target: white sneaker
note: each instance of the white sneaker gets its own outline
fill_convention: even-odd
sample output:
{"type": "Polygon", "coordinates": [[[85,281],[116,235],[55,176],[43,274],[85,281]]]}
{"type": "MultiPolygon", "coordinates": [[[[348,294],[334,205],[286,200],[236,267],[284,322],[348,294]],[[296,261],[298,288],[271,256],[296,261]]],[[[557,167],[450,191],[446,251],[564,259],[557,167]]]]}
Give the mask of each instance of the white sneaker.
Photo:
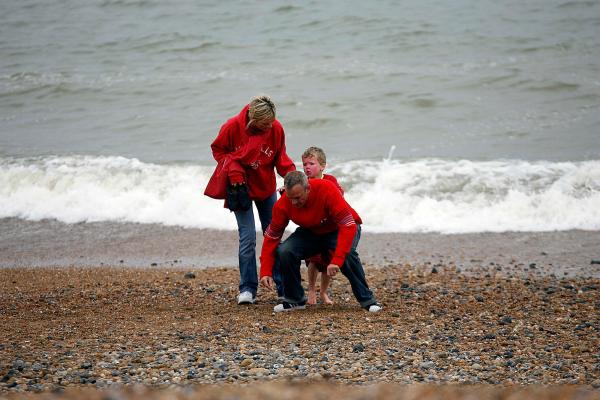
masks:
{"type": "Polygon", "coordinates": [[[252,295],[252,293],[248,291],[244,291],[238,295],[238,305],[249,304],[253,304],[256,302],[256,298],[252,295]]]}
{"type": "Polygon", "coordinates": [[[374,304],[369,306],[368,311],[374,313],[378,312],[383,309],[382,308],[379,304],[374,304]]]}
{"type": "Polygon", "coordinates": [[[284,301],[283,303],[279,304],[274,307],[274,312],[278,313],[279,312],[287,312],[291,311],[302,310],[306,308],[305,303],[298,304],[290,303],[284,301]]]}

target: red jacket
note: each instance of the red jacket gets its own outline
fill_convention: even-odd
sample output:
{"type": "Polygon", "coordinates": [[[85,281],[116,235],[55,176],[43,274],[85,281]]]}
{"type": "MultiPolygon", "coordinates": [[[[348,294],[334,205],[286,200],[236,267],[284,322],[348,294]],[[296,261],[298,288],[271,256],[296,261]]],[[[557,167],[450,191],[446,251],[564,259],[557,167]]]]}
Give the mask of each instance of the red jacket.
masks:
{"type": "MultiPolygon", "coordinates": [[[[320,253],[310,257],[305,260],[307,265],[313,263],[320,267],[326,266],[330,263],[334,253],[333,249],[328,251],[329,252],[320,253]]],[[[342,195],[344,195],[344,191],[334,176],[329,174],[323,174],[322,178],[331,182],[336,186],[342,195]]]]}
{"type": "Polygon", "coordinates": [[[255,133],[246,129],[248,121],[247,111],[250,105],[246,105],[238,115],[230,119],[222,126],[218,135],[211,145],[213,156],[217,162],[229,155],[232,161],[237,161],[243,168],[251,200],[264,200],[275,192],[276,188],[275,168],[280,176],[284,176],[288,172],[296,169],[294,163],[286,153],[285,138],[283,127],[276,119],[269,131],[255,133]]]}
{"type": "Polygon", "coordinates": [[[307,201],[303,207],[299,208],[293,206],[285,194],[274,204],[271,225],[266,229],[260,258],[261,264],[260,277],[272,276],[272,271],[275,260],[275,253],[285,229],[290,220],[299,226],[308,229],[318,235],[338,231],[337,245],[331,263],[341,267],[344,263],[346,257],[349,252],[357,230],[356,224],[362,224],[360,217],[344,199],[337,188],[331,181],[323,179],[310,179],[309,184],[310,190],[307,201]]]}
{"type": "Polygon", "coordinates": [[[327,174],[323,174],[322,180],[323,179],[324,179],[332,182],[338,189],[342,195],[342,196],[344,195],[344,191],[342,187],[339,184],[337,180],[333,175],[327,174]]]}

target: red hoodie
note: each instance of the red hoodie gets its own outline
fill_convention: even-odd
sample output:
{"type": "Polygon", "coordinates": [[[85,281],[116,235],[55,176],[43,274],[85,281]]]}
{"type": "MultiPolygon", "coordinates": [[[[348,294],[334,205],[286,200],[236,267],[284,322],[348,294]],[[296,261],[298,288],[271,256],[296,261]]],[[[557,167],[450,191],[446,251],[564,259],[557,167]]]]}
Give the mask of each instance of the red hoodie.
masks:
{"type": "Polygon", "coordinates": [[[339,184],[337,180],[333,175],[327,174],[323,174],[322,179],[328,180],[332,182],[338,189],[342,195],[342,196],[344,195],[344,191],[342,187],[339,184]]]}
{"type": "Polygon", "coordinates": [[[299,208],[293,206],[284,192],[281,197],[274,205],[271,223],[265,232],[260,259],[261,263],[260,277],[272,276],[272,271],[275,261],[275,253],[285,229],[290,220],[299,226],[308,229],[318,235],[338,231],[337,245],[331,263],[340,267],[344,265],[345,259],[351,248],[357,228],[356,224],[362,223],[360,217],[344,199],[337,188],[331,181],[323,179],[310,179],[309,184],[310,191],[306,202],[303,207],[299,208]]]}
{"type": "MultiPolygon", "coordinates": [[[[317,254],[308,258],[305,260],[307,265],[313,263],[320,267],[326,267],[330,262],[332,257],[335,251],[331,250],[325,253],[317,254]]],[[[323,174],[322,179],[328,180],[334,184],[338,189],[342,195],[344,195],[344,191],[334,176],[329,174],[323,174]]],[[[317,178],[310,178],[313,179],[319,179],[317,178]]]]}
{"type": "Polygon", "coordinates": [[[289,172],[296,169],[294,164],[286,152],[284,129],[278,120],[274,120],[271,130],[259,132],[247,130],[249,105],[246,105],[238,115],[230,119],[222,126],[218,135],[211,145],[213,156],[217,162],[229,155],[233,161],[237,161],[243,167],[250,197],[253,200],[264,200],[275,192],[276,188],[275,168],[280,176],[284,176],[289,172]]]}

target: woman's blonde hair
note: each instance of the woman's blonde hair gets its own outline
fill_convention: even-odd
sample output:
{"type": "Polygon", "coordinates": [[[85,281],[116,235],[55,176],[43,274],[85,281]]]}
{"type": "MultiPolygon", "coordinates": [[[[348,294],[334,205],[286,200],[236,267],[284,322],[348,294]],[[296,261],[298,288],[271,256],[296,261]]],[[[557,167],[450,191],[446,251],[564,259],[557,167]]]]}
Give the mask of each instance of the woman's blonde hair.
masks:
{"type": "Polygon", "coordinates": [[[248,124],[249,127],[254,121],[270,120],[274,120],[276,116],[276,107],[270,97],[266,95],[260,95],[251,99],[249,104],[248,115],[249,119],[248,124]]]}

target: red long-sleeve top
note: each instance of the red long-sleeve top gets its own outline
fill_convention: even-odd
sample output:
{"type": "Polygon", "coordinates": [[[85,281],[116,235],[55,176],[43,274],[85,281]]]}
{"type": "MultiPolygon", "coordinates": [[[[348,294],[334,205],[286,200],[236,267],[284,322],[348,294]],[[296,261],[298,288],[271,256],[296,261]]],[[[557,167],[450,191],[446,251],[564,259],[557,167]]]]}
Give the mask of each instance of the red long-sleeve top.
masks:
{"type": "Polygon", "coordinates": [[[350,250],[357,230],[356,223],[361,224],[362,220],[356,212],[345,200],[336,186],[331,181],[322,179],[310,179],[309,184],[309,191],[307,200],[303,207],[299,208],[293,206],[285,193],[281,197],[275,204],[273,208],[271,225],[266,229],[260,258],[261,264],[260,277],[272,276],[272,271],[275,261],[275,253],[285,229],[290,221],[319,235],[338,231],[337,245],[330,263],[342,267],[346,257],[350,250]]]}
{"type": "Polygon", "coordinates": [[[275,192],[276,186],[275,168],[280,176],[284,177],[287,173],[296,169],[295,165],[286,152],[285,137],[283,126],[275,119],[271,129],[267,131],[255,132],[246,128],[248,121],[248,111],[249,105],[246,105],[238,115],[230,119],[222,126],[218,135],[211,145],[213,156],[217,162],[228,155],[243,167],[250,198],[254,200],[264,200],[275,192]]]}
{"type": "Polygon", "coordinates": [[[323,179],[328,180],[332,182],[338,189],[342,195],[342,196],[344,195],[344,191],[342,187],[339,184],[335,176],[328,174],[323,174],[322,180],[323,179]]]}
{"type": "MultiPolygon", "coordinates": [[[[310,257],[305,260],[307,264],[313,263],[319,266],[325,266],[325,267],[329,264],[335,251],[331,250],[325,253],[320,253],[310,257]]],[[[329,174],[323,174],[322,179],[328,180],[332,182],[338,189],[342,195],[344,195],[344,191],[334,176],[329,174]]],[[[315,179],[314,177],[310,179],[315,179]]]]}

